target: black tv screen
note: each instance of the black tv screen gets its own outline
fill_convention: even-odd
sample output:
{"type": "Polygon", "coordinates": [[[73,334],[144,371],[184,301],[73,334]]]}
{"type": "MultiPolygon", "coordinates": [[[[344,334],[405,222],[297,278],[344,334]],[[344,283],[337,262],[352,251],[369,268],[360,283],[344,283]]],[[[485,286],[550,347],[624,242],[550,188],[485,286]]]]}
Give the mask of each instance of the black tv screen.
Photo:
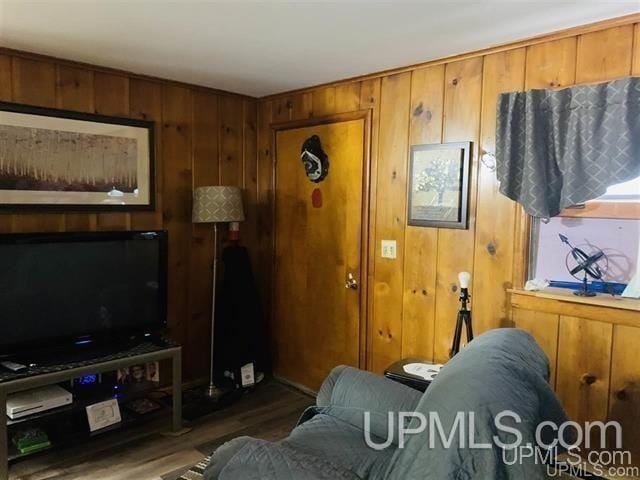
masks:
{"type": "Polygon", "coordinates": [[[0,355],[45,344],[85,341],[138,332],[160,330],[166,323],[166,280],[167,234],[163,231],[145,232],[110,232],[0,235],[0,355]]]}

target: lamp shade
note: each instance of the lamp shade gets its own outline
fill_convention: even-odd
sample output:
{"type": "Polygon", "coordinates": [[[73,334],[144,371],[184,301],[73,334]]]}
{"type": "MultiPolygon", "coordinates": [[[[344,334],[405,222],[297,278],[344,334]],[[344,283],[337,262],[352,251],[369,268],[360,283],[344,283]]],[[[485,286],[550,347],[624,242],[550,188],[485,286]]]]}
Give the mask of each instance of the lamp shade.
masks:
{"type": "Polygon", "coordinates": [[[226,186],[205,186],[194,189],[193,200],[192,222],[197,223],[210,223],[233,222],[239,222],[245,220],[243,209],[241,191],[238,187],[226,186]]]}

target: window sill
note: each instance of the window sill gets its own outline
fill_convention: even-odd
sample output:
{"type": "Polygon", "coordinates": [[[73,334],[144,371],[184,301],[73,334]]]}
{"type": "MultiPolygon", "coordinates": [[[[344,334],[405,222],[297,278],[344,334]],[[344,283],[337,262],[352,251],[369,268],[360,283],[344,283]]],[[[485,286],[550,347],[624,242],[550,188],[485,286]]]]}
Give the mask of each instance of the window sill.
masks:
{"type": "Polygon", "coordinates": [[[595,200],[586,203],[580,208],[570,208],[563,210],[559,216],[563,217],[584,218],[598,218],[621,219],[630,219],[635,220],[640,219],[640,202],[636,201],[601,201],[595,200]]]}
{"type": "Polygon", "coordinates": [[[608,322],[609,323],[631,325],[637,326],[640,322],[640,300],[620,297],[607,294],[598,294],[594,297],[580,297],[573,295],[572,291],[568,289],[549,287],[539,291],[529,291],[518,289],[508,289],[511,294],[511,303],[513,307],[529,310],[541,311],[568,316],[573,316],[608,322]]]}
{"type": "Polygon", "coordinates": [[[574,295],[572,290],[563,288],[549,287],[539,291],[531,291],[516,289],[508,289],[509,293],[519,295],[523,295],[556,300],[566,302],[599,306],[603,307],[630,310],[640,312],[640,300],[600,293],[593,297],[581,297],[574,295]]]}

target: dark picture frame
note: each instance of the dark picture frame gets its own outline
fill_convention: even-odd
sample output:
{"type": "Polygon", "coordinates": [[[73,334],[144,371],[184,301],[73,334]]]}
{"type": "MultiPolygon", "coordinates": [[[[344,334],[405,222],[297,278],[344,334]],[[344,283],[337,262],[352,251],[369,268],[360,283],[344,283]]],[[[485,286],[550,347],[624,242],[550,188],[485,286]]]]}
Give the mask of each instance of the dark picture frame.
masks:
{"type": "Polygon", "coordinates": [[[424,144],[411,146],[408,194],[408,225],[415,226],[460,229],[468,229],[469,191],[470,162],[471,158],[472,142],[453,142],[441,144],[424,144]]]}
{"type": "Polygon", "coordinates": [[[4,102],[0,102],[0,210],[93,211],[143,211],[155,209],[155,142],[154,121],[109,116],[4,102]]]}

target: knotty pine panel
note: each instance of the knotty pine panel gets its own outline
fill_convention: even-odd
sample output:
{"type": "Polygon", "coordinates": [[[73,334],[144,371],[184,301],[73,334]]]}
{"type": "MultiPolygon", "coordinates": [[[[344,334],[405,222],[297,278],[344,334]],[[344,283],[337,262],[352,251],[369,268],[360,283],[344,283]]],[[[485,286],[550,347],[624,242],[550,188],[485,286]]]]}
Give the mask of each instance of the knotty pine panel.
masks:
{"type": "MultiPolygon", "coordinates": [[[[638,426],[640,419],[640,359],[637,352],[640,341],[640,328],[620,325],[615,325],[613,336],[613,353],[611,365],[611,383],[609,399],[609,420],[619,422],[622,427],[622,450],[630,450],[635,464],[640,463],[640,430],[638,426]]],[[[615,443],[609,443],[609,448],[615,448],[615,443]]]]}
{"type": "Polygon", "coordinates": [[[293,97],[283,97],[271,102],[272,106],[272,120],[275,124],[289,121],[293,119],[293,97]]]}
{"type": "Polygon", "coordinates": [[[132,230],[158,229],[163,227],[162,212],[163,182],[163,173],[160,161],[162,157],[162,115],[162,87],[159,83],[138,79],[131,79],[129,83],[129,108],[131,117],[154,122],[155,128],[155,140],[154,144],[156,161],[155,176],[155,209],[151,211],[130,212],[132,230]]]}
{"type": "Polygon", "coordinates": [[[640,24],[636,24],[634,27],[634,36],[633,53],[634,53],[632,61],[633,61],[632,70],[632,75],[640,75],[640,24]]]}
{"type": "Polygon", "coordinates": [[[52,62],[47,62],[13,57],[12,62],[12,101],[32,105],[44,107],[55,107],[56,100],[56,89],[55,66],[52,62]]]}
{"type": "Polygon", "coordinates": [[[578,37],[578,52],[576,70],[576,82],[581,83],[597,82],[619,78],[630,74],[632,60],[633,25],[626,25],[596,32],[588,33],[578,37]]]}
{"type": "MultiPolygon", "coordinates": [[[[254,268],[264,311],[268,316],[272,310],[274,246],[273,240],[274,234],[274,217],[273,213],[274,203],[274,166],[272,154],[272,142],[273,138],[270,126],[273,122],[271,102],[258,103],[257,122],[257,186],[258,190],[256,208],[257,226],[255,250],[258,259],[254,268]]],[[[267,334],[270,335],[273,327],[270,317],[267,327],[267,334]]]]}
{"type": "Polygon", "coordinates": [[[291,99],[289,108],[290,112],[290,120],[299,120],[308,118],[312,116],[313,112],[313,94],[309,92],[294,95],[291,99]]]}
{"type": "Polygon", "coordinates": [[[82,112],[91,113],[95,112],[94,101],[94,79],[93,72],[84,69],[57,65],[56,70],[57,93],[56,102],[57,108],[82,112]]]}
{"type": "Polygon", "coordinates": [[[534,45],[527,47],[526,60],[526,72],[525,89],[546,88],[559,88],[571,85],[575,82],[575,73],[577,53],[577,37],[569,37],[569,38],[552,41],[534,45]]]}
{"type": "Polygon", "coordinates": [[[371,324],[371,366],[374,371],[380,372],[392,362],[401,357],[402,337],[402,305],[403,283],[404,230],[406,222],[406,209],[407,141],[409,129],[409,115],[411,80],[410,72],[383,78],[381,84],[380,129],[378,137],[378,156],[376,198],[376,229],[374,242],[377,253],[375,257],[375,277],[373,281],[373,316],[370,320],[371,324]],[[395,240],[397,244],[397,259],[382,258],[378,250],[383,239],[395,240]]]}
{"type": "Polygon", "coordinates": [[[556,383],[556,374],[558,350],[559,330],[559,315],[551,313],[515,308],[511,311],[514,327],[528,331],[535,339],[548,358],[550,369],[550,384],[555,387],[556,383]]]}
{"type": "Polygon", "coordinates": [[[609,323],[588,320],[577,317],[560,316],[556,389],[558,396],[570,418],[582,424],[586,421],[605,421],[608,415],[608,404],[611,364],[613,325],[609,323]]]}
{"type": "Polygon", "coordinates": [[[355,111],[359,109],[360,99],[360,90],[361,86],[359,82],[353,82],[345,84],[336,87],[335,92],[335,102],[334,113],[345,113],[355,111]]]}
{"type": "Polygon", "coordinates": [[[11,57],[4,55],[0,55],[0,101],[11,101],[12,93],[12,82],[11,57]]]}
{"type": "Polygon", "coordinates": [[[330,115],[336,113],[336,87],[331,86],[331,87],[322,88],[318,90],[313,91],[312,102],[312,115],[315,117],[320,117],[330,115]]]}
{"type": "Polygon", "coordinates": [[[474,257],[474,272],[482,272],[482,278],[490,278],[492,281],[477,281],[473,289],[474,293],[473,306],[475,323],[474,328],[476,335],[493,328],[504,326],[510,320],[510,303],[506,288],[511,288],[513,275],[516,210],[516,203],[498,192],[499,186],[496,176],[495,157],[484,158],[485,151],[490,155],[495,153],[496,104],[499,94],[524,89],[525,57],[526,52],[524,48],[485,56],[483,75],[482,118],[480,141],[477,147],[480,160],[478,174],[478,192],[474,257]]]}
{"type": "Polygon", "coordinates": [[[242,161],[243,149],[243,106],[242,99],[237,97],[226,97],[221,99],[220,104],[220,156],[219,160],[220,168],[220,176],[221,185],[234,186],[242,187],[243,183],[243,170],[244,166],[242,161]]]}
{"type": "Polygon", "coordinates": [[[169,256],[168,260],[169,276],[168,290],[173,293],[168,302],[168,316],[169,328],[173,337],[183,343],[187,337],[187,331],[189,308],[188,302],[189,266],[192,227],[191,220],[192,166],[191,160],[192,136],[192,92],[184,87],[163,86],[163,153],[164,197],[163,208],[164,226],[169,232],[169,256]]]}
{"type": "Polygon", "coordinates": [[[296,120],[300,120],[308,118],[313,115],[313,94],[309,92],[305,93],[295,94],[280,98],[273,102],[272,108],[273,114],[273,123],[281,123],[296,120]]]}
{"type": "MultiPolygon", "coordinates": [[[[243,241],[251,246],[257,242],[258,234],[258,212],[256,207],[258,199],[258,164],[257,141],[257,110],[255,101],[243,100],[243,149],[244,166],[243,189],[243,200],[245,207],[245,220],[241,225],[241,232],[243,241]]],[[[258,261],[257,251],[253,250],[249,252],[252,264],[256,265],[258,261]]]]}
{"type": "MultiPolygon", "coordinates": [[[[412,226],[406,226],[405,231],[404,282],[402,343],[402,355],[429,359],[433,359],[435,323],[436,288],[438,237],[438,229],[412,226]]],[[[412,71],[411,91],[409,145],[430,144],[441,143],[443,119],[445,70],[444,64],[412,71]]]]}
{"type": "MultiPolygon", "coordinates": [[[[191,233],[189,306],[190,314],[188,336],[192,350],[186,353],[187,369],[196,371],[200,375],[206,374],[209,351],[209,336],[202,334],[210,332],[212,294],[211,289],[214,232],[212,224],[193,224],[191,233]],[[208,279],[204,283],[201,279],[208,279]]],[[[193,172],[192,177],[193,187],[220,185],[219,137],[220,131],[218,97],[207,93],[193,92],[193,172]]],[[[221,234],[223,226],[218,226],[221,234]]]]}
{"type": "MultiPolygon", "coordinates": [[[[480,126],[483,56],[446,64],[445,73],[445,85],[443,131],[443,142],[472,141],[469,174],[469,191],[468,230],[463,230],[439,228],[438,233],[438,248],[437,263],[435,335],[434,344],[434,359],[439,362],[449,359],[449,351],[459,305],[458,272],[467,271],[473,275],[474,242],[478,160],[478,142],[480,126]]],[[[470,288],[471,293],[480,279],[476,277],[470,288]]]]}

